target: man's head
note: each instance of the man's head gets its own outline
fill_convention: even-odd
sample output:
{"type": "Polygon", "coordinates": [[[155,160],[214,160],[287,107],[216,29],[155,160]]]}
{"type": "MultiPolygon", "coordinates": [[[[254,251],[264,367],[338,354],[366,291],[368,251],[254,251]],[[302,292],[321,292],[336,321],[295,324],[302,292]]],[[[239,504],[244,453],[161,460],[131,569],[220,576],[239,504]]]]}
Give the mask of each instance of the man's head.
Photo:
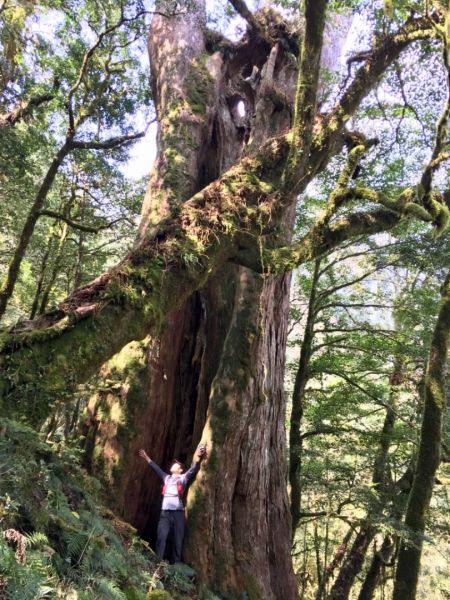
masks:
{"type": "Polygon", "coordinates": [[[183,467],[182,463],[176,460],[175,459],[171,467],[170,468],[170,473],[173,475],[179,475],[183,473],[183,467]]]}

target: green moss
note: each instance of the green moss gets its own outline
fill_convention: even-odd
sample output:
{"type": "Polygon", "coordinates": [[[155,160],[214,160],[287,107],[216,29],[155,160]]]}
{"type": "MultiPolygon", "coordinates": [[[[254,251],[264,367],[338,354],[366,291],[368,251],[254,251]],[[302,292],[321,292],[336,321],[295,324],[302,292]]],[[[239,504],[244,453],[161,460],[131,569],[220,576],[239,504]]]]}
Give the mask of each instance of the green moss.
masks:
{"type": "Polygon", "coordinates": [[[252,574],[248,573],[245,576],[245,591],[249,600],[265,600],[263,592],[256,578],[252,574]]]}
{"type": "Polygon", "coordinates": [[[218,596],[208,588],[206,586],[202,585],[200,588],[199,593],[199,600],[220,600],[222,599],[218,596]]]}
{"type": "Polygon", "coordinates": [[[136,587],[131,587],[126,589],[124,593],[125,593],[126,600],[147,600],[148,596],[147,593],[146,593],[141,590],[134,588],[136,587]]]}
{"type": "Polygon", "coordinates": [[[212,396],[210,405],[212,426],[214,433],[215,440],[222,440],[226,435],[228,428],[228,423],[230,416],[230,412],[225,394],[221,393],[214,393],[212,396]]]}
{"type": "MultiPolygon", "coordinates": [[[[188,500],[189,522],[189,526],[186,532],[186,538],[188,538],[191,532],[195,530],[207,512],[208,508],[208,503],[205,495],[198,485],[194,485],[189,492],[188,500]]],[[[208,470],[211,471],[210,459],[208,459],[208,470]]]]}
{"type": "Polygon", "coordinates": [[[147,599],[150,600],[174,600],[174,598],[168,591],[164,590],[152,590],[147,593],[147,599]]]}
{"type": "Polygon", "coordinates": [[[435,218],[434,224],[436,228],[435,231],[436,236],[441,235],[448,227],[450,220],[450,212],[447,206],[443,204],[439,204],[439,210],[435,218]]]}
{"type": "Polygon", "coordinates": [[[186,81],[187,97],[187,101],[192,111],[196,113],[205,115],[209,100],[210,91],[213,80],[206,66],[207,55],[205,54],[198,60],[192,61],[190,72],[186,81]]]}

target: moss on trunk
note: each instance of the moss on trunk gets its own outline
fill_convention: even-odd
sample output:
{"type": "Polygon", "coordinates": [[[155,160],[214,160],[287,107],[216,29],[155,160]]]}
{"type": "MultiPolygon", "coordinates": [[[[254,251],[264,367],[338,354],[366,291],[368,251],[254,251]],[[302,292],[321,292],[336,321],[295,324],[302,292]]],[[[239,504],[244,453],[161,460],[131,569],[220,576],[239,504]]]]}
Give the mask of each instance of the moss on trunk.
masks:
{"type": "Polygon", "coordinates": [[[415,600],[424,535],[427,521],[427,515],[432,495],[437,470],[439,466],[441,453],[442,424],[447,404],[445,380],[450,332],[450,272],[442,286],[442,297],[440,309],[432,338],[425,380],[425,401],[416,469],[406,511],[405,524],[411,534],[402,540],[397,563],[393,596],[393,600],[415,600]]]}

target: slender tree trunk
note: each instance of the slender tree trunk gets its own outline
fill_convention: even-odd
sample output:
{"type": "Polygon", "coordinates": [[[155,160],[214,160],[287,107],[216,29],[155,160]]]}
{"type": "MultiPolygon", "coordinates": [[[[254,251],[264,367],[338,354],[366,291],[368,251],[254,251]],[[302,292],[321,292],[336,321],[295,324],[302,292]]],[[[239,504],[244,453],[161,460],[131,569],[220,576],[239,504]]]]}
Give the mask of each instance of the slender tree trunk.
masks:
{"type": "Polygon", "coordinates": [[[327,584],[333,576],[334,572],[339,566],[344,558],[347,550],[348,545],[353,534],[353,528],[349,528],[341,543],[338,547],[332,560],[327,566],[325,570],[322,578],[320,582],[315,596],[316,600],[322,600],[323,597],[326,590],[327,584]]]}
{"type": "Polygon", "coordinates": [[[71,139],[67,139],[54,158],[37,193],[24,225],[16,248],[11,262],[8,268],[6,279],[0,292],[0,320],[6,311],[7,304],[13,293],[19,274],[21,265],[38,220],[48,194],[52,186],[59,169],[62,164],[64,159],[71,152],[71,139]]]}
{"type": "Polygon", "coordinates": [[[292,409],[290,422],[289,453],[289,477],[291,500],[290,498],[293,535],[299,523],[301,514],[301,461],[302,449],[301,422],[303,414],[304,397],[306,386],[310,377],[310,362],[314,337],[314,329],[316,313],[316,303],[317,287],[321,262],[319,258],[315,263],[308,306],[308,310],[298,366],[296,374],[292,399],[292,409]]]}
{"type": "Polygon", "coordinates": [[[62,252],[66,241],[68,230],[68,226],[65,222],[62,227],[62,231],[60,237],[58,246],[54,260],[53,267],[50,276],[44,289],[43,290],[41,300],[39,307],[38,314],[41,315],[45,312],[49,298],[57,277],[60,271],[61,266],[62,252]]]}
{"type": "Polygon", "coordinates": [[[323,584],[323,571],[321,562],[320,557],[320,541],[318,531],[318,526],[317,521],[314,524],[314,549],[316,568],[316,574],[318,586],[319,590],[323,584]]]}
{"type": "MultiPolygon", "coordinates": [[[[72,289],[76,290],[81,286],[83,278],[83,268],[85,253],[85,232],[80,230],[78,234],[77,251],[77,255],[74,276],[72,289]]],[[[80,208],[80,218],[83,219],[84,213],[84,201],[80,208]]]]}
{"type": "Polygon", "coordinates": [[[391,440],[396,418],[395,410],[398,387],[403,381],[402,368],[404,363],[400,357],[395,360],[393,371],[390,380],[390,397],[380,437],[379,445],[373,468],[372,482],[376,487],[378,494],[377,504],[372,511],[366,518],[367,523],[361,527],[343,564],[330,592],[329,600],[347,600],[356,577],[363,567],[366,554],[376,533],[376,529],[371,523],[379,518],[384,511],[388,496],[389,477],[387,467],[388,456],[391,440]]]}
{"type": "Polygon", "coordinates": [[[48,242],[47,248],[42,259],[39,276],[37,284],[34,298],[31,310],[30,311],[30,319],[34,319],[36,315],[38,308],[40,297],[44,283],[45,274],[46,274],[47,263],[52,247],[53,238],[51,237],[48,242]]]}
{"type": "Polygon", "coordinates": [[[450,274],[448,274],[442,289],[442,300],[433,335],[429,356],[425,381],[425,399],[417,465],[405,515],[405,525],[411,533],[412,539],[403,539],[400,548],[395,577],[393,600],[414,600],[416,596],[424,534],[426,525],[426,516],[432,494],[436,474],[440,461],[443,417],[447,406],[445,381],[450,333],[450,274]]]}
{"type": "Polygon", "coordinates": [[[393,538],[390,536],[386,536],[379,551],[375,550],[368,570],[362,586],[358,596],[358,600],[372,600],[375,593],[376,589],[379,584],[383,567],[389,562],[395,549],[395,544],[393,538]]]}
{"type": "Polygon", "coordinates": [[[367,551],[376,532],[375,528],[364,525],[357,534],[343,565],[333,585],[327,600],[347,600],[357,575],[361,571],[367,551]]]}

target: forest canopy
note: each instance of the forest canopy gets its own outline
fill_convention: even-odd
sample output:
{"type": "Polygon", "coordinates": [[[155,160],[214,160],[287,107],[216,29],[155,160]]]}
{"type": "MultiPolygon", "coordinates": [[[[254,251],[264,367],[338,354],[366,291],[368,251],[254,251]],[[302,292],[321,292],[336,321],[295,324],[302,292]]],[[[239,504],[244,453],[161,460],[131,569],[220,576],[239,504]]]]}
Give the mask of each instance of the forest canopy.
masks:
{"type": "Polygon", "coordinates": [[[450,331],[450,171],[450,6],[447,1],[281,0],[276,2],[195,0],[0,0],[0,598],[164,598],[313,600],[448,598],[449,492],[448,348],[450,331]],[[181,564],[159,563],[153,551],[161,499],[160,485],[138,457],[141,447],[164,469],[176,458],[188,464],[201,441],[209,453],[187,495],[187,529],[181,564]]]}

